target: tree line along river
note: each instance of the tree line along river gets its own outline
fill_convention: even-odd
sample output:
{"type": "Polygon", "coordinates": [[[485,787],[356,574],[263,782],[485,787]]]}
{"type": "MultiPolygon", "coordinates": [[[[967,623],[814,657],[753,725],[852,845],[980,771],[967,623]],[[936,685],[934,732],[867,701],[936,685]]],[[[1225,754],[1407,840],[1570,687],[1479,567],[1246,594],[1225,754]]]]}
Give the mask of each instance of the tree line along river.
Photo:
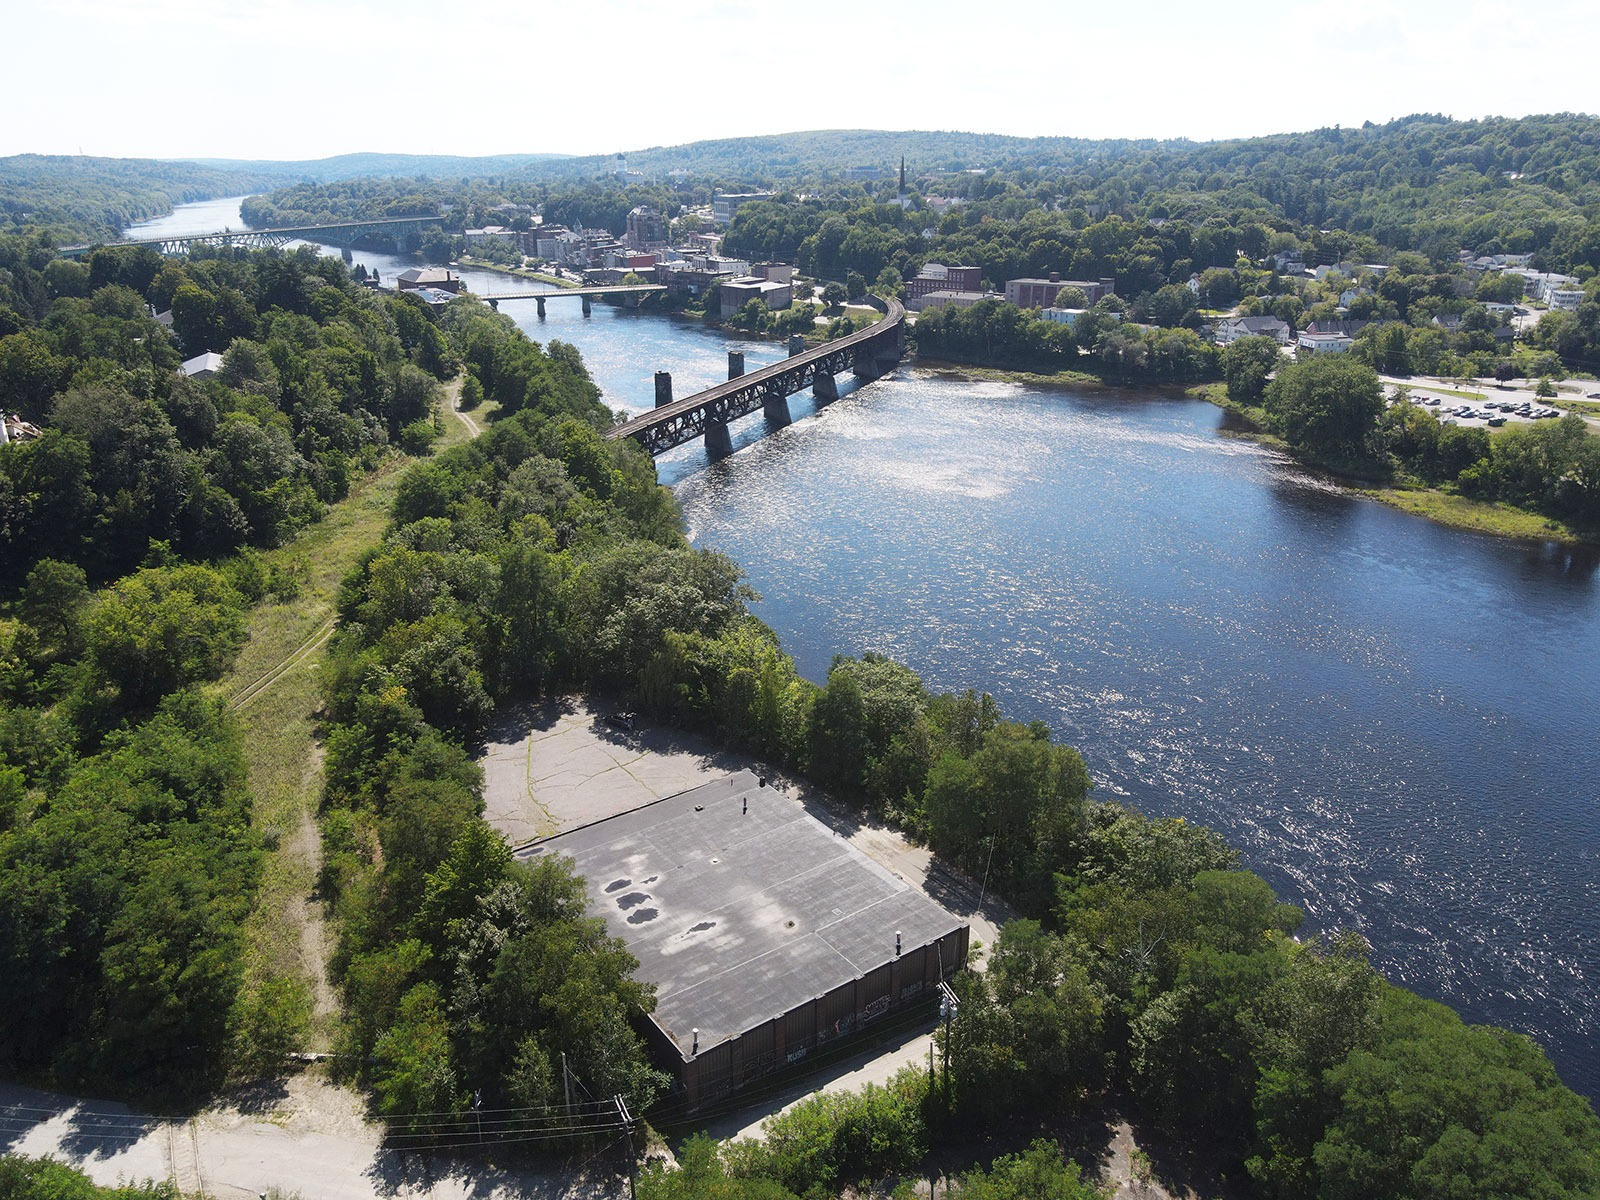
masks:
{"type": "MultiPolygon", "coordinates": [[[[823,680],[834,653],[885,652],[919,671],[932,689],[987,689],[1014,719],[1041,719],[1082,752],[1102,794],[1219,828],[1315,929],[1356,927],[1374,943],[1374,959],[1392,980],[1453,1005],[1468,1018],[1534,1034],[1571,1087],[1599,1097],[1600,827],[1594,727],[1600,703],[1600,581],[1595,554],[1458,532],[1340,493],[1273,451],[1227,436],[1222,412],[1170,394],[973,383],[904,368],[816,413],[805,394],[791,398],[796,424],[769,434],[759,413],[734,428],[736,454],[714,464],[693,444],[662,457],[659,472],[680,498],[694,543],[729,552],[763,597],[754,610],[778,632],[808,678],[823,680]]],[[[611,406],[641,411],[653,403],[653,372],[671,370],[678,397],[725,378],[727,349],[744,349],[750,370],[783,357],[783,349],[648,313],[552,304],[542,322],[529,301],[504,308],[532,338],[575,343],[611,406]]],[[[240,224],[236,200],[192,205],[139,231],[175,233],[240,224]]],[[[511,290],[509,276],[466,271],[473,291],[511,290]]],[[[412,262],[357,251],[387,279],[412,262]]]]}

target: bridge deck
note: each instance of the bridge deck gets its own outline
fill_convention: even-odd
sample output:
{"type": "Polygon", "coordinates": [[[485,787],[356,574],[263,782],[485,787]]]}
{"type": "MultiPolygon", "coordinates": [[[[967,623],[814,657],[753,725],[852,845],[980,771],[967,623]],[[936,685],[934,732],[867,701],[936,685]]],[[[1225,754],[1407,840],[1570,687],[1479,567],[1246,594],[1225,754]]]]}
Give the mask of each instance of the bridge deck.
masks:
{"type": "Polygon", "coordinates": [[[871,342],[904,320],[905,309],[898,300],[890,298],[885,315],[871,326],[789,358],[642,414],[605,432],[604,437],[609,440],[640,436],[656,425],[665,424],[680,416],[711,405],[717,401],[784,375],[817,360],[835,355],[856,345],[871,342]]]}
{"type": "Polygon", "coordinates": [[[545,299],[564,296],[591,297],[620,294],[660,293],[667,290],[664,285],[656,284],[596,286],[565,288],[551,286],[544,290],[535,290],[473,294],[476,298],[485,302],[535,298],[545,299]]]}

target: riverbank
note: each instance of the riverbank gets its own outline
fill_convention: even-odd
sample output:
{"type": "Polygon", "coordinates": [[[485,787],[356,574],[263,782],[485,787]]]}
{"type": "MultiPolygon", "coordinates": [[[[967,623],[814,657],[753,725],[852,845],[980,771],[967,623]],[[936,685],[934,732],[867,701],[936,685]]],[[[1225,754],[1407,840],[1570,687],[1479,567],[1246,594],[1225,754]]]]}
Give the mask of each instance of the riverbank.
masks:
{"type": "MultiPolygon", "coordinates": [[[[1000,382],[1031,386],[1054,387],[1132,387],[1132,381],[1108,379],[1094,372],[1067,370],[1039,372],[978,366],[916,355],[912,360],[914,370],[919,377],[955,381],[1000,382]]],[[[1168,386],[1152,382],[1151,387],[1168,386]]]]}
{"type": "Polygon", "coordinates": [[[576,288],[580,285],[572,281],[529,269],[513,267],[463,255],[454,264],[460,267],[490,271],[515,277],[548,284],[566,289],[576,288]]]}
{"type": "Polygon", "coordinates": [[[1596,546],[1596,539],[1554,518],[1509,504],[1479,501],[1439,488],[1390,480],[1356,478],[1328,464],[1309,461],[1294,452],[1285,440],[1267,429],[1263,409],[1238,404],[1227,397],[1225,384],[1212,382],[1189,389],[1186,394],[1213,403],[1239,422],[1223,432],[1227,436],[1253,441],[1291,455],[1304,466],[1317,471],[1349,493],[1372,499],[1408,514],[1420,516],[1444,526],[1518,540],[1551,542],[1579,546],[1596,546]]]}

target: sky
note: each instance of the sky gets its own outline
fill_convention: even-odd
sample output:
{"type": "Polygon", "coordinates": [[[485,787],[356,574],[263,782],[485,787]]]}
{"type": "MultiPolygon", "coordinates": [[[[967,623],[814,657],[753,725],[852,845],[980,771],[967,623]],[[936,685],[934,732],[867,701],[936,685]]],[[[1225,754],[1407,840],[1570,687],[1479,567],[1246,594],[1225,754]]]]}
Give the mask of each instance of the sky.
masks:
{"type": "Polygon", "coordinates": [[[146,157],[311,158],[361,151],[472,155],[544,152],[598,154],[707,139],[825,128],[944,129],[1032,136],[1228,138],[1384,121],[1421,111],[1468,117],[1600,111],[1600,86],[1589,56],[1600,39],[1600,5],[1591,0],[1544,0],[1536,5],[1476,0],[1245,5],[1061,0],[921,0],[913,4],[818,0],[799,5],[739,0],[496,0],[250,0],[226,5],[202,0],[0,0],[8,41],[8,119],[0,125],[0,152],[146,157]]]}

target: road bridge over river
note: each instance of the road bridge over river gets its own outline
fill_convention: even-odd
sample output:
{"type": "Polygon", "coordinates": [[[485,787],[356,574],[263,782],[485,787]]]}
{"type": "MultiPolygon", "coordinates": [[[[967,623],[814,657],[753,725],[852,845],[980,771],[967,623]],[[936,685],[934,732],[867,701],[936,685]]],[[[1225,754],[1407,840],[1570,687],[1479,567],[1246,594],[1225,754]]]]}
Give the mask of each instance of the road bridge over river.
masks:
{"type": "Polygon", "coordinates": [[[498,309],[499,302],[516,300],[535,299],[540,318],[546,316],[546,302],[552,299],[581,298],[584,315],[590,314],[593,299],[601,297],[627,296],[634,305],[648,295],[666,293],[664,284],[618,285],[609,286],[599,285],[583,287],[537,289],[533,290],[475,294],[477,298],[498,309]]]}
{"type": "Polygon", "coordinates": [[[81,257],[100,247],[149,247],[162,254],[179,254],[187,252],[193,245],[265,247],[279,247],[291,241],[301,240],[349,248],[362,237],[380,233],[401,240],[426,228],[440,225],[440,218],[436,216],[381,219],[318,225],[307,225],[262,229],[246,229],[68,246],[60,248],[63,257],[81,257]]]}
{"type": "Polygon", "coordinates": [[[786,360],[747,374],[742,372],[742,354],[730,354],[730,380],[680,400],[672,400],[670,374],[656,373],[656,409],[607,430],[606,439],[634,438],[653,456],[702,436],[713,455],[731,453],[728,423],[762,408],[775,423],[789,422],[787,396],[810,387],[820,405],[838,398],[836,375],[848,370],[863,380],[876,378],[897,363],[903,351],[905,309],[900,301],[890,298],[885,304],[884,316],[869,327],[809,350],[795,352],[786,360]]]}

